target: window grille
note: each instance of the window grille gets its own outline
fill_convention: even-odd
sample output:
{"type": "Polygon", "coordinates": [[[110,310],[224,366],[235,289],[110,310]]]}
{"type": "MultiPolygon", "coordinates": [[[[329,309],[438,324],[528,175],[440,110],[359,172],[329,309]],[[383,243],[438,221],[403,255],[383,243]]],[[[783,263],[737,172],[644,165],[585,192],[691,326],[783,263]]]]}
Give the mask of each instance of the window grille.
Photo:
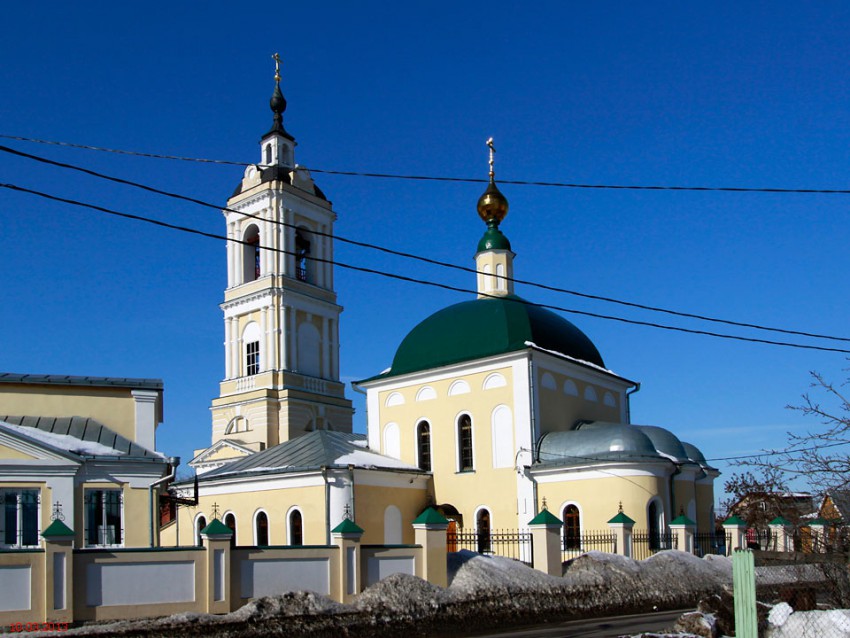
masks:
{"type": "Polygon", "coordinates": [[[0,505],[3,511],[1,526],[0,543],[6,547],[30,547],[39,545],[40,523],[40,491],[36,489],[13,490],[5,489],[0,492],[0,505]]]}
{"type": "Polygon", "coordinates": [[[417,438],[418,442],[418,454],[419,466],[421,470],[430,472],[432,468],[431,459],[430,424],[424,421],[417,426],[418,434],[417,438]]]}
{"type": "Polygon", "coordinates": [[[124,537],[123,504],[123,492],[119,489],[104,489],[102,490],[86,490],[84,498],[85,514],[85,541],[87,546],[122,546],[124,537]]]}

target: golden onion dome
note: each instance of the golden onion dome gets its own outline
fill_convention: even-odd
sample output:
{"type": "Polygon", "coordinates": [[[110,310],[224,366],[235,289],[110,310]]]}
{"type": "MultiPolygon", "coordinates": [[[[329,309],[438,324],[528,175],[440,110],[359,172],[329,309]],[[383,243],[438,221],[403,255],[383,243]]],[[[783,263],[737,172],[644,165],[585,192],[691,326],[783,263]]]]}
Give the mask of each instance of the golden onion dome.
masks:
{"type": "Polygon", "coordinates": [[[495,184],[495,181],[491,179],[486,190],[481,196],[478,201],[477,207],[478,213],[482,220],[489,224],[494,223],[498,226],[507,214],[509,207],[508,201],[495,184]]]}
{"type": "Polygon", "coordinates": [[[482,220],[490,226],[491,224],[498,226],[507,214],[509,206],[508,201],[495,184],[494,158],[495,150],[492,137],[487,140],[486,144],[489,149],[489,183],[485,191],[479,199],[477,206],[478,213],[482,220]]]}

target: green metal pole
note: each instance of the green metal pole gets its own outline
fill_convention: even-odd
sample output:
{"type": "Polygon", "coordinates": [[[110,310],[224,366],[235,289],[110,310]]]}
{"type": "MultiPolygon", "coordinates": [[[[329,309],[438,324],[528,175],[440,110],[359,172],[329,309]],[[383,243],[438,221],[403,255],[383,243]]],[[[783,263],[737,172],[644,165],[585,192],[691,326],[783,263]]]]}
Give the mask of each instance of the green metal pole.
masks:
{"type": "Polygon", "coordinates": [[[735,632],[736,638],[757,638],[757,631],[758,627],[756,605],[754,558],[752,550],[735,550],[732,557],[734,606],[735,620],[735,632]]]}

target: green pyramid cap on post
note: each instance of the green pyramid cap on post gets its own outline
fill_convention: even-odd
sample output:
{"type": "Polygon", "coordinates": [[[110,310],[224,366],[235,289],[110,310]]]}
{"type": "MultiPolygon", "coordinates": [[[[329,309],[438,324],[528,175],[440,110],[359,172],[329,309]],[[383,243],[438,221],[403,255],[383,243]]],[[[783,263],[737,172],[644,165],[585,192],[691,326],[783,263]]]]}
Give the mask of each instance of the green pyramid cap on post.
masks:
{"type": "Polygon", "coordinates": [[[619,510],[618,514],[608,521],[608,524],[627,524],[634,525],[635,521],[628,516],[623,512],[619,510]]]}
{"type": "Polygon", "coordinates": [[[682,514],[670,522],[670,525],[677,525],[694,526],[697,524],[685,515],[682,514]]]}
{"type": "Polygon", "coordinates": [[[223,535],[233,535],[233,530],[227,526],[218,519],[214,519],[212,522],[202,529],[200,533],[208,536],[223,535]]]}
{"type": "Polygon", "coordinates": [[[778,516],[767,524],[770,526],[786,526],[791,525],[791,522],[782,516],[778,516]]]}
{"type": "Polygon", "coordinates": [[[63,521],[56,519],[42,532],[41,537],[48,539],[55,538],[72,537],[75,535],[74,531],[69,528],[63,521]]]}
{"type": "Polygon", "coordinates": [[[428,507],[411,523],[415,525],[420,524],[430,524],[447,525],[450,521],[434,508],[432,507],[428,507]]]}
{"type": "Polygon", "coordinates": [[[361,534],[365,531],[351,520],[346,518],[331,531],[336,534],[361,534]]]}
{"type": "Polygon", "coordinates": [[[736,515],[732,515],[723,522],[723,526],[747,526],[748,524],[742,519],[736,515]]]}
{"type": "Polygon", "coordinates": [[[547,509],[542,509],[527,525],[555,525],[559,526],[564,523],[547,509]]]}

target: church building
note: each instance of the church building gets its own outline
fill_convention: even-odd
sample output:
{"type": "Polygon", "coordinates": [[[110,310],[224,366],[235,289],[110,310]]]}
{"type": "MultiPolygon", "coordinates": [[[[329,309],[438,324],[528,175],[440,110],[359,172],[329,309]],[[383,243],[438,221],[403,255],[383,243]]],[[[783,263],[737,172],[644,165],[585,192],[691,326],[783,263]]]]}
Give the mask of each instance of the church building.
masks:
{"type": "MultiPolygon", "coordinates": [[[[364,530],[363,543],[412,543],[411,522],[431,504],[458,527],[482,530],[523,528],[546,507],[565,522],[565,537],[604,528],[619,511],[634,520],[637,528],[658,532],[683,514],[702,532],[713,531],[713,483],[718,474],[697,449],[661,427],[631,424],[628,398],[640,385],[609,370],[596,345],[577,327],[559,315],[514,294],[513,247],[501,229],[509,204],[495,182],[493,141],[490,145],[490,181],[476,208],[486,227],[475,251],[477,298],[441,309],[411,329],[397,349],[390,369],[354,384],[367,394],[367,434],[352,433],[352,408],[339,377],[339,307],[332,273],[334,212],[328,199],[294,158],[295,140],[282,126],[285,107],[278,68],[272,100],[273,125],[260,141],[260,163],[248,167],[224,211],[227,234],[227,287],[224,294],[224,378],[212,407],[212,442],[189,463],[198,473],[197,505],[180,507],[176,520],[162,531],[162,545],[193,544],[200,530],[217,517],[234,530],[237,545],[292,545],[329,543],[331,530],[348,517],[364,530]]],[[[191,486],[186,482],[175,486],[185,493],[191,486]]]]}

